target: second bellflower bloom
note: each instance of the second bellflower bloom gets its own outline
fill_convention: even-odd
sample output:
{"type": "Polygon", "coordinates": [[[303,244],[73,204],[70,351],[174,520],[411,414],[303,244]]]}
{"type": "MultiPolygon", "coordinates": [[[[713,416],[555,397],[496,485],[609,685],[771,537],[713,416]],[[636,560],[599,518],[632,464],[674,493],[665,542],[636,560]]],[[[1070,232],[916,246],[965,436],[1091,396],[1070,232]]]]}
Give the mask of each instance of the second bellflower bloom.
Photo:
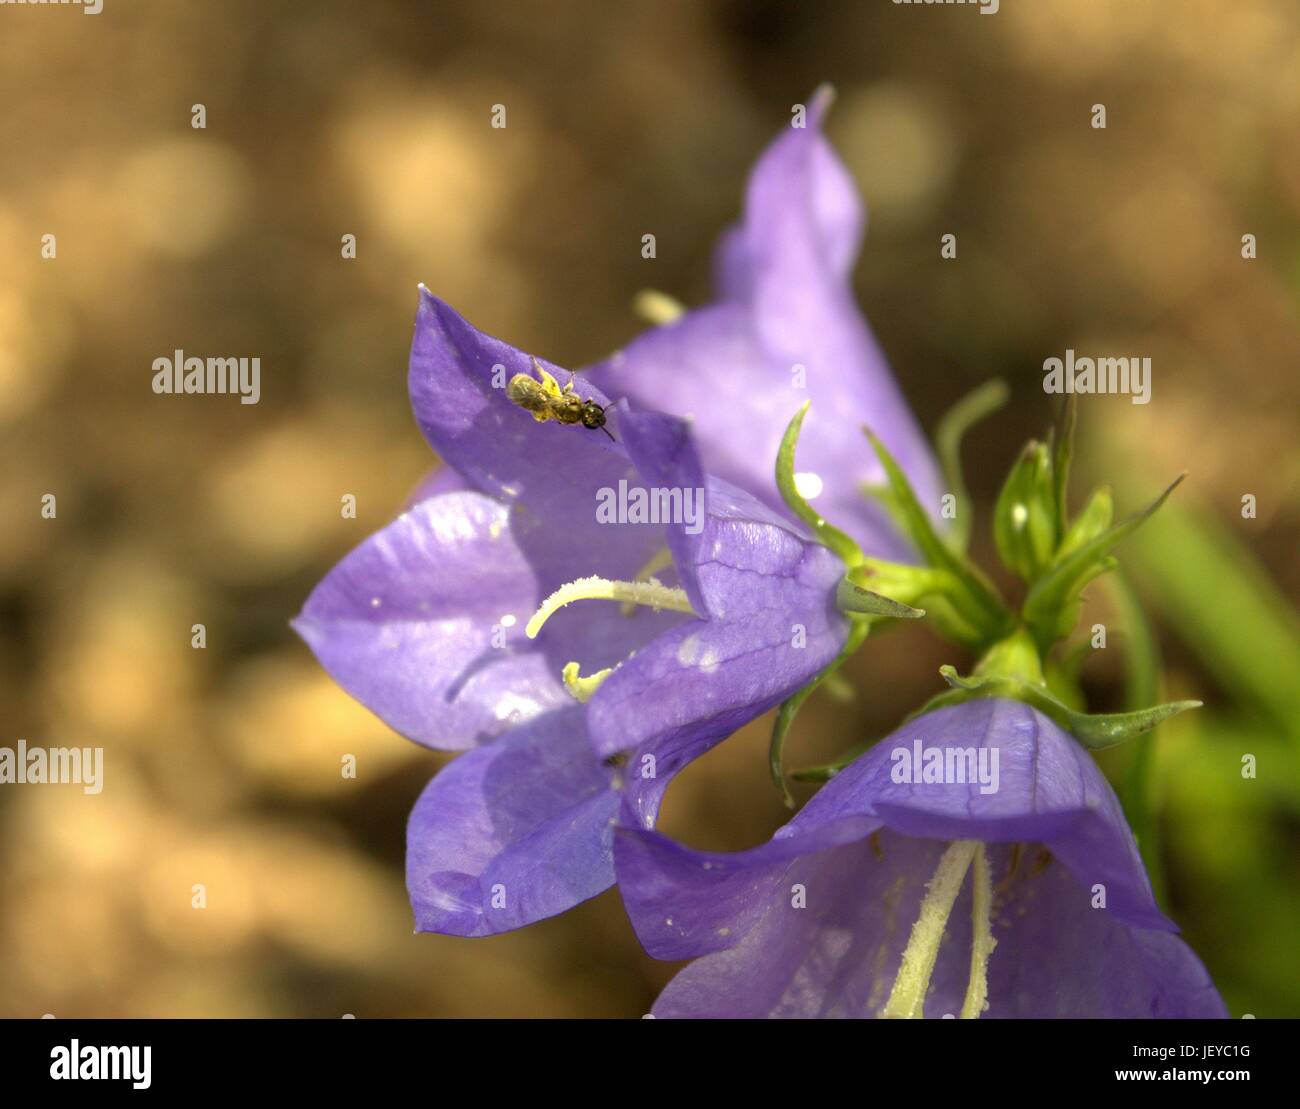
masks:
{"type": "Polygon", "coordinates": [[[735,855],[693,852],[653,832],[620,829],[616,852],[619,886],[639,937],[652,956],[672,960],[695,958],[658,997],[653,1014],[679,1017],[952,1016],[1029,1017],[1222,1017],[1228,1015],[1203,966],[1158,909],[1118,800],[1089,755],[1049,719],[1018,700],[984,699],[940,709],[910,722],[841,771],[766,845],[735,855]]]}
{"type": "Polygon", "coordinates": [[[772,479],[772,462],[791,415],[806,400],[813,402],[799,462],[815,509],[857,540],[868,555],[905,560],[909,549],[878,504],[863,494],[863,485],[882,483],[882,468],[862,439],[863,424],[876,431],[909,477],[923,504],[937,514],[940,488],[937,464],[854,298],[851,277],[866,223],[852,178],[820,131],[830,94],[825,89],[812,100],[802,126],[788,126],[760,157],[749,179],[742,220],[722,237],[715,256],[716,301],[644,334],[590,371],[592,380],[608,392],[695,419],[705,468],[783,509],[772,479]]]}
{"type": "Polygon", "coordinates": [[[428,495],[347,556],[315,589],[294,625],[337,682],[401,733],[429,747],[469,751],[434,778],[412,813],[408,835],[408,885],[419,929],[462,935],[498,933],[559,912],[611,885],[614,816],[625,799],[644,826],[653,824],[663,789],[681,766],[803,686],[836,657],[848,637],[848,622],[834,602],[844,563],[793,523],[726,482],[705,478],[685,423],[658,413],[632,412],[582,383],[580,393],[607,407],[612,440],[596,430],[538,421],[506,396],[513,375],[534,373],[529,356],[479,331],[422,289],[408,383],[417,424],[454,474],[424,488],[428,495]],[[677,494],[678,519],[610,519],[600,506],[635,490],[677,494]]]}

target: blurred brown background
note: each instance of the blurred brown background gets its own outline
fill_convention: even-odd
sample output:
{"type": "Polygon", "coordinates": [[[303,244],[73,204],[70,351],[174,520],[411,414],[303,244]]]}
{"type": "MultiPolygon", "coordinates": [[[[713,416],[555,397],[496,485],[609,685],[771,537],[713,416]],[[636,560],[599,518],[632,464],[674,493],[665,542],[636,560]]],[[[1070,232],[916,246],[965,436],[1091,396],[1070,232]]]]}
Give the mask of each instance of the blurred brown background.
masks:
{"type": "MultiPolygon", "coordinates": [[[[989,565],[988,507],[1018,447],[1053,415],[1040,387],[1042,359],[1070,347],[1153,357],[1153,403],[1094,397],[1082,409],[1083,478],[1112,481],[1130,507],[1188,468],[1182,531],[1131,554],[1162,629],[1170,691],[1210,702],[1200,722],[1174,722],[1160,733],[1157,780],[1173,913],[1238,1013],[1300,1014],[1300,775],[1286,596],[1295,597],[1300,239],[1300,6],[1276,0],[1004,0],[999,14],[888,3],[478,3],[105,0],[104,12],[0,6],[0,746],[103,746],[107,788],[0,786],[0,1016],[640,1015],[672,970],[641,954],[612,892],[560,919],[489,941],[413,935],[401,871],[406,813],[442,759],[399,738],[335,688],[286,625],[318,578],[348,549],[388,520],[433,461],[406,406],[406,355],[420,280],[484,329],[571,367],[598,359],[641,328],[629,305],[648,286],[696,304],[707,297],[712,238],[737,214],[749,165],[816,85],[830,80],[840,92],[827,129],[867,197],[871,224],[856,279],[862,303],[926,428],[968,389],[997,374],[1013,383],[1013,403],[967,441],[967,471],[982,508],[975,550],[989,565]],[[1246,582],[1266,631],[1202,626],[1165,565],[1184,566],[1209,528],[1236,583],[1246,582]],[[262,358],[262,400],[153,395],[151,361],[174,351],[262,358]],[[1253,788],[1235,773],[1240,749],[1264,752],[1253,788]],[[1240,661],[1266,642],[1276,681],[1240,661]],[[959,261],[939,260],[939,235],[958,234],[959,261]],[[340,780],[340,754],[358,756],[359,779],[340,780]],[[340,519],[342,493],[358,495],[359,520],[340,519]],[[1242,234],[1258,235],[1259,260],[1241,259],[1242,234]],[[1258,519],[1239,518],[1244,492],[1259,497],[1258,519]],[[41,519],[40,497],[58,495],[58,519],[41,519]],[[1089,127],[1092,104],[1107,105],[1107,130],[1089,127]],[[190,908],[194,882],[207,884],[208,909],[190,908]],[[640,258],[644,233],[657,234],[658,259],[640,258]],[[508,128],[489,127],[494,103],[507,105],[508,128]],[[57,235],[57,260],[41,259],[43,234],[57,235]],[[359,239],[355,262],[339,257],[346,233],[359,239]],[[202,622],[209,646],[192,650],[190,625],[202,622]]],[[[851,706],[815,698],[796,724],[787,759],[802,766],[888,729],[938,687],[937,666],[970,661],[913,627],[869,645],[851,669],[862,694],[851,706]]],[[[665,828],[700,847],[749,847],[786,818],[763,764],[769,721],[759,722],[694,766],[670,792],[665,828]]],[[[1085,670],[1098,706],[1114,704],[1123,653],[1108,651],[1085,670]]]]}

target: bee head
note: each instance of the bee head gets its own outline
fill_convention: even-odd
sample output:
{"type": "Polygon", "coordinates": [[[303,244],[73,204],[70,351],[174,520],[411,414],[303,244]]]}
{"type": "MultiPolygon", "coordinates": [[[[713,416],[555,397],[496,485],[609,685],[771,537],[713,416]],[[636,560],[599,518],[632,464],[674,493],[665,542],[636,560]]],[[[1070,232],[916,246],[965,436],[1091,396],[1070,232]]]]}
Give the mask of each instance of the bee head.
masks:
{"type": "Polygon", "coordinates": [[[606,420],[604,408],[593,400],[589,399],[583,402],[581,409],[581,424],[588,429],[599,429],[605,426],[606,420]]]}

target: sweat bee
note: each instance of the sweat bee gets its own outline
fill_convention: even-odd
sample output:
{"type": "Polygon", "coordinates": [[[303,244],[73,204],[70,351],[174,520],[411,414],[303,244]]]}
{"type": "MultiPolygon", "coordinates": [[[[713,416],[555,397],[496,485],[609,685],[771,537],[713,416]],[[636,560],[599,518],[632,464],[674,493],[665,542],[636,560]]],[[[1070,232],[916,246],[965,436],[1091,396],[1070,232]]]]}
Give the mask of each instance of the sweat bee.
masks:
{"type": "Polygon", "coordinates": [[[600,429],[613,440],[613,436],[606,427],[605,409],[593,399],[583,399],[575,392],[572,372],[569,381],[562,389],[553,376],[542,367],[534,356],[531,363],[541,380],[524,373],[516,373],[507,384],[507,396],[513,403],[530,412],[538,423],[553,420],[561,424],[579,424],[590,430],[600,429]]]}

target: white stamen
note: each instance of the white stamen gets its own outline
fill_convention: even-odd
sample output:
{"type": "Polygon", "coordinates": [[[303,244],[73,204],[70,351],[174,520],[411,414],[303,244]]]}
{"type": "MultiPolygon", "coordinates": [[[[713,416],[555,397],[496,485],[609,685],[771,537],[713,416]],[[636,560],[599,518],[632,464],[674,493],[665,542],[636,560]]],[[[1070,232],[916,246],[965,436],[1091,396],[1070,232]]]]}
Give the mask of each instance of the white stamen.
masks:
{"type": "Polygon", "coordinates": [[[921,1018],[924,1014],[924,1002],[948,919],[968,869],[979,845],[977,841],[955,841],[945,850],[931,879],[902,957],[898,974],[881,1016],[893,1018],[921,1018]]]}
{"type": "Polygon", "coordinates": [[[655,581],[643,582],[614,581],[592,576],[566,583],[544,600],[538,610],[529,620],[525,629],[528,638],[535,638],[551,615],[571,602],[584,599],[605,599],[648,606],[656,610],[666,609],[695,615],[690,601],[684,589],[667,587],[655,581]]]}
{"type": "Polygon", "coordinates": [[[991,917],[992,891],[990,869],[983,844],[980,844],[974,857],[972,869],[973,894],[972,899],[972,943],[970,971],[966,995],[960,1015],[962,1019],[977,1019],[988,1005],[988,961],[998,941],[992,936],[991,917]]]}

